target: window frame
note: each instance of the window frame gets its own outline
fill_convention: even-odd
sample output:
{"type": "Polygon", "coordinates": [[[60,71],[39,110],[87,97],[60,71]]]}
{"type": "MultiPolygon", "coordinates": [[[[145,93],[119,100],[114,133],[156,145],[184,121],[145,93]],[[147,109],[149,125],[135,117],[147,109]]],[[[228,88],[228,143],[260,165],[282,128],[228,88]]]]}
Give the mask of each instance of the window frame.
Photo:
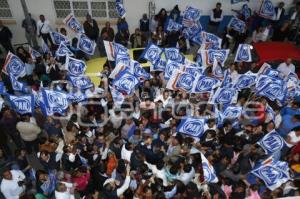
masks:
{"type": "Polygon", "coordinates": [[[9,10],[11,14],[11,17],[0,17],[1,20],[11,20],[15,19],[15,16],[12,9],[11,8],[10,2],[11,4],[10,0],[4,0],[7,2],[8,6],[9,7],[5,8],[0,7],[0,11],[3,10],[9,10]]]}

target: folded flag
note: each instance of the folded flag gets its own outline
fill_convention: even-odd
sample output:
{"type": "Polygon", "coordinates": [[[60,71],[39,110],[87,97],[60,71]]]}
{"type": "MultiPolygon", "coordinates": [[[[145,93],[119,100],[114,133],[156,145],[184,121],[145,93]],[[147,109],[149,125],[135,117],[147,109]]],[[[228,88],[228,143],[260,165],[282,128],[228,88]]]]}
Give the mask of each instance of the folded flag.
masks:
{"type": "Polygon", "coordinates": [[[73,32],[78,33],[84,33],[84,29],[82,27],[80,23],[72,13],[71,13],[63,20],[64,24],[66,24],[73,32]]]}
{"type": "Polygon", "coordinates": [[[225,50],[226,49],[222,49],[220,50],[201,50],[202,65],[206,67],[214,65],[213,64],[215,59],[216,59],[218,63],[222,66],[224,66],[229,54],[229,49],[225,50]]]}
{"type": "Polygon", "coordinates": [[[126,11],[123,4],[122,0],[116,0],[116,9],[119,16],[119,17],[124,18],[125,18],[126,14],[126,11]]]}
{"type": "Polygon", "coordinates": [[[85,53],[89,55],[93,55],[95,50],[96,45],[95,41],[94,41],[90,39],[84,34],[80,34],[79,38],[78,39],[78,48],[85,53]]]}
{"type": "Polygon", "coordinates": [[[132,70],[130,70],[132,74],[133,74],[141,81],[147,80],[151,78],[150,72],[149,74],[143,67],[142,67],[140,63],[134,60],[131,60],[130,69],[132,70]]]}
{"type": "Polygon", "coordinates": [[[200,39],[201,42],[201,36],[200,34],[203,29],[201,25],[200,21],[199,21],[197,22],[192,23],[189,27],[185,27],[183,30],[183,34],[186,39],[191,39],[196,43],[198,43],[200,39]],[[194,38],[197,37],[196,39],[194,38]]]}
{"type": "Polygon", "coordinates": [[[167,88],[171,90],[181,90],[187,92],[191,92],[193,88],[194,84],[195,78],[192,74],[184,72],[177,70],[175,70],[167,83],[166,89],[167,88]]]}
{"type": "Polygon", "coordinates": [[[176,31],[174,32],[180,31],[183,27],[184,26],[180,24],[173,20],[174,19],[169,18],[167,21],[167,22],[165,26],[165,32],[171,32],[176,31]]]}
{"type": "Polygon", "coordinates": [[[185,11],[183,12],[183,16],[182,23],[185,27],[189,27],[193,26],[194,23],[198,21],[199,21],[200,17],[201,17],[201,13],[199,9],[191,7],[192,6],[187,6],[185,11]]]}
{"type": "Polygon", "coordinates": [[[274,19],[276,15],[275,8],[271,0],[262,0],[261,5],[259,9],[258,14],[259,16],[264,18],[273,20],[274,19]]]}
{"type": "Polygon", "coordinates": [[[125,97],[121,92],[120,92],[116,89],[114,87],[110,86],[110,90],[114,103],[118,106],[122,105],[123,101],[124,103],[125,97]]]}
{"type": "Polygon", "coordinates": [[[164,53],[167,61],[168,60],[174,61],[180,63],[184,63],[185,61],[185,57],[180,53],[178,48],[166,48],[164,49],[164,53]]]}
{"type": "Polygon", "coordinates": [[[129,57],[129,51],[127,47],[126,49],[126,47],[122,45],[117,43],[113,43],[114,54],[117,55],[128,55],[129,57]]]}
{"type": "Polygon", "coordinates": [[[221,88],[219,87],[214,94],[215,95],[211,95],[209,102],[211,104],[230,104],[235,103],[237,102],[238,92],[235,88],[221,88]]]}
{"type": "Polygon", "coordinates": [[[62,33],[54,32],[50,32],[50,35],[52,40],[54,44],[59,45],[62,43],[64,43],[66,45],[70,45],[70,42],[67,37],[61,34],[62,33]]]}
{"type": "Polygon", "coordinates": [[[248,44],[239,44],[238,50],[237,50],[235,58],[235,62],[252,62],[252,58],[251,51],[252,46],[248,44]]]}
{"type": "Polygon", "coordinates": [[[233,29],[241,33],[244,33],[245,32],[245,28],[246,26],[245,22],[241,20],[236,17],[232,17],[228,25],[228,27],[233,29]]]}
{"type": "Polygon", "coordinates": [[[163,50],[161,48],[154,44],[150,43],[144,50],[141,56],[141,58],[143,58],[149,61],[153,64],[154,64],[160,59],[163,52],[163,50]]]}
{"type": "Polygon", "coordinates": [[[8,52],[8,53],[5,60],[4,64],[2,68],[2,72],[6,74],[7,75],[13,76],[17,78],[20,77],[24,77],[26,74],[25,65],[19,57],[10,52],[8,52]]]}
{"type": "Polygon", "coordinates": [[[249,0],[231,0],[231,4],[236,4],[242,2],[247,2],[248,1],[249,3],[249,0]]]}
{"type": "Polygon", "coordinates": [[[17,80],[17,78],[12,75],[8,76],[10,77],[11,84],[14,91],[20,91],[18,92],[28,93],[29,91],[29,90],[26,83],[25,82],[21,82],[17,80]]]}
{"type": "Polygon", "coordinates": [[[86,65],[84,61],[70,57],[71,56],[67,56],[66,58],[65,67],[69,74],[73,76],[80,76],[84,74],[86,69],[86,65]]]}
{"type": "Polygon", "coordinates": [[[284,139],[274,130],[267,134],[260,140],[256,143],[262,147],[267,155],[271,155],[282,150],[285,145],[286,145],[284,139]]]}
{"type": "Polygon", "coordinates": [[[235,88],[240,91],[241,90],[245,88],[249,88],[250,87],[256,83],[257,74],[255,74],[250,71],[247,72],[247,73],[239,75],[238,78],[235,79],[233,83],[235,88]]]}
{"type": "Polygon", "coordinates": [[[42,97],[41,95],[42,98],[40,102],[40,106],[43,113],[48,116],[48,115],[52,115],[55,113],[61,114],[61,115],[65,114],[66,111],[69,105],[68,94],[60,91],[56,91],[48,89],[43,88],[40,90],[42,97]]]}
{"type": "Polygon", "coordinates": [[[169,80],[171,78],[173,71],[177,70],[175,69],[182,71],[184,69],[184,65],[174,61],[169,60],[166,65],[165,70],[164,76],[165,80],[169,80]]]}
{"type": "Polygon", "coordinates": [[[29,45],[29,53],[32,59],[35,60],[36,60],[36,58],[43,56],[37,51],[31,47],[29,45]]]}
{"type": "Polygon", "coordinates": [[[214,169],[214,168],[209,162],[205,156],[201,153],[202,166],[204,178],[205,181],[211,183],[216,183],[218,182],[218,178],[214,169]]]}
{"type": "Polygon", "coordinates": [[[150,67],[150,71],[165,71],[166,64],[167,64],[166,60],[160,59],[154,64],[151,64],[150,67]]]}
{"type": "Polygon", "coordinates": [[[204,119],[188,118],[183,118],[185,119],[181,119],[181,121],[179,125],[177,126],[176,131],[192,137],[194,137],[201,138],[201,137],[204,133],[204,127],[205,121],[204,119]]]}
{"type": "Polygon", "coordinates": [[[94,85],[90,79],[88,77],[84,76],[70,76],[72,75],[68,76],[68,78],[71,82],[73,86],[73,87],[78,88],[82,90],[85,90],[89,88],[94,87],[94,85]]]}
{"type": "Polygon", "coordinates": [[[136,76],[129,72],[128,69],[124,69],[126,70],[121,71],[116,77],[113,81],[112,84],[118,91],[125,95],[130,95],[134,93],[135,89],[135,88],[139,82],[139,81],[136,77],[136,76]]]}
{"type": "Polygon", "coordinates": [[[272,191],[278,188],[283,184],[290,180],[289,169],[288,163],[286,162],[271,160],[273,161],[267,161],[259,166],[256,167],[250,172],[254,175],[264,181],[265,185],[272,191]]]}
{"type": "Polygon", "coordinates": [[[56,49],[56,53],[55,53],[57,57],[71,56],[75,56],[74,55],[64,43],[63,42],[61,43],[60,44],[57,50],[56,49]]]}
{"type": "Polygon", "coordinates": [[[193,93],[198,93],[209,92],[211,91],[217,86],[220,81],[218,79],[210,77],[203,75],[197,79],[193,89],[193,93]]]}
{"type": "Polygon", "coordinates": [[[35,104],[34,100],[34,96],[32,95],[26,95],[18,96],[8,95],[8,99],[13,109],[17,112],[21,114],[28,114],[26,113],[32,114],[34,111],[35,104]]]}

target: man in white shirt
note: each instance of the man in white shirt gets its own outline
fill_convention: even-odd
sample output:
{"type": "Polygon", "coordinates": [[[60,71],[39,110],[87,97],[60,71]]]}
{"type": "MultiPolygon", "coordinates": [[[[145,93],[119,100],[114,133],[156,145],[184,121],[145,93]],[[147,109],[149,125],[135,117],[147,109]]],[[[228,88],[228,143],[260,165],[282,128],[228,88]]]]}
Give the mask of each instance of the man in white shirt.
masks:
{"type": "Polygon", "coordinates": [[[2,175],[3,179],[1,183],[1,191],[5,197],[5,198],[10,199],[19,199],[25,192],[25,187],[24,182],[25,176],[23,172],[19,170],[10,170],[8,169],[4,171],[2,175]]]}
{"type": "Polygon", "coordinates": [[[52,46],[53,45],[52,38],[51,40],[50,32],[52,31],[52,27],[50,26],[50,22],[47,20],[46,20],[44,15],[40,15],[40,19],[37,23],[37,34],[39,38],[41,36],[44,41],[47,45],[49,45],[48,40],[52,46]]]}
{"type": "Polygon", "coordinates": [[[297,145],[300,140],[300,128],[298,127],[295,128],[295,129],[288,134],[285,140],[288,147],[291,148],[296,145],[297,145]]]}
{"type": "Polygon", "coordinates": [[[290,58],[289,57],[286,61],[286,62],[281,63],[278,67],[277,69],[281,74],[283,78],[285,78],[291,73],[295,73],[295,66],[296,65],[292,64],[292,59],[290,58]]]}

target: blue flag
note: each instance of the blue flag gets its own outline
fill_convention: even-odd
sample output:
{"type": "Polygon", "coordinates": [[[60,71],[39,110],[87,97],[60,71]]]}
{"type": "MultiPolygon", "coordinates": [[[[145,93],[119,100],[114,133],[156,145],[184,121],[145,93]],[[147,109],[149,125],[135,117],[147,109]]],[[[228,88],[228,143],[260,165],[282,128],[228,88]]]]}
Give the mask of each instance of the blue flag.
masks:
{"type": "Polygon", "coordinates": [[[129,72],[128,69],[126,70],[121,71],[113,81],[112,84],[118,91],[125,95],[130,95],[133,93],[134,93],[136,87],[139,82],[139,81],[136,77],[136,76],[129,72]]]}
{"type": "Polygon", "coordinates": [[[223,50],[201,50],[202,64],[202,65],[207,67],[209,66],[213,66],[214,60],[216,59],[218,63],[222,66],[224,66],[229,54],[229,50],[221,49],[223,50]]]}
{"type": "Polygon", "coordinates": [[[131,59],[129,55],[117,54],[116,53],[115,61],[115,65],[117,66],[119,65],[129,67],[131,63],[131,59]]]}
{"type": "Polygon", "coordinates": [[[241,90],[245,88],[249,88],[250,87],[256,83],[257,74],[251,73],[253,72],[248,71],[247,73],[240,75],[239,76],[235,81],[234,83],[234,87],[238,90],[240,91],[241,90]]]}
{"type": "Polygon", "coordinates": [[[174,70],[176,71],[173,71],[173,74],[170,79],[167,83],[166,89],[167,88],[173,90],[181,90],[189,93],[190,92],[192,91],[194,84],[195,78],[192,74],[184,72],[178,70],[174,70]]]}
{"type": "Polygon", "coordinates": [[[201,40],[201,36],[200,34],[203,29],[200,23],[200,21],[193,23],[191,26],[187,27],[186,26],[183,30],[183,34],[186,39],[191,39],[196,43],[198,44],[201,40]]]}
{"type": "Polygon", "coordinates": [[[189,27],[193,26],[195,22],[199,21],[200,17],[201,17],[201,13],[199,9],[191,7],[192,6],[188,6],[184,12],[183,15],[182,23],[185,27],[189,27]]]}
{"type": "Polygon", "coordinates": [[[222,43],[222,39],[215,35],[214,34],[203,31],[199,34],[201,34],[202,42],[202,43],[211,42],[220,44],[222,43]]]}
{"type": "Polygon", "coordinates": [[[29,90],[26,83],[25,82],[21,82],[17,80],[17,78],[12,75],[8,76],[10,77],[11,84],[14,91],[20,91],[18,92],[28,93],[29,91],[29,90]]]}
{"type": "Polygon", "coordinates": [[[70,76],[72,75],[68,76],[68,78],[71,82],[73,86],[73,87],[78,88],[82,90],[85,90],[94,86],[94,85],[88,77],[84,76],[70,76]]]}
{"type": "Polygon", "coordinates": [[[72,102],[73,103],[78,103],[84,101],[88,100],[87,99],[87,96],[81,92],[77,92],[73,93],[69,93],[68,98],[68,100],[72,102]]]}
{"type": "Polygon", "coordinates": [[[201,77],[199,76],[203,75],[203,68],[199,67],[195,67],[185,66],[183,70],[183,71],[192,75],[196,78],[201,77]]]}
{"type": "Polygon", "coordinates": [[[131,60],[131,73],[132,73],[141,81],[147,80],[151,78],[150,72],[149,74],[143,67],[142,67],[140,63],[134,60],[131,60]]]}
{"type": "Polygon", "coordinates": [[[150,71],[164,71],[166,67],[167,62],[165,61],[167,60],[159,59],[155,64],[151,64],[150,67],[150,71]]]}
{"type": "Polygon", "coordinates": [[[194,86],[193,93],[198,93],[209,92],[213,90],[219,81],[218,79],[202,75],[202,76],[199,77],[196,81],[195,88],[194,86]]]}
{"type": "Polygon", "coordinates": [[[54,32],[50,32],[50,35],[52,40],[54,44],[59,45],[62,43],[64,43],[66,45],[70,45],[70,42],[67,37],[61,34],[62,33],[54,32]]]}
{"type": "Polygon", "coordinates": [[[236,103],[238,95],[238,93],[236,89],[234,88],[218,88],[214,94],[215,95],[211,95],[210,103],[213,104],[227,104],[236,103]]]}
{"type": "Polygon", "coordinates": [[[176,69],[181,71],[181,70],[185,69],[184,68],[183,64],[181,64],[177,62],[169,60],[168,62],[167,60],[167,62],[164,75],[165,80],[169,80],[171,78],[173,71],[177,70],[176,69]]]}
{"type": "Polygon", "coordinates": [[[275,8],[271,0],[262,0],[262,1],[258,14],[259,16],[264,18],[273,20],[276,15],[275,8]]]}
{"type": "Polygon", "coordinates": [[[117,43],[113,43],[114,54],[116,55],[120,54],[121,55],[128,55],[129,57],[129,51],[127,47],[126,49],[126,47],[122,45],[117,43]]]}
{"type": "Polygon", "coordinates": [[[143,58],[149,61],[153,64],[155,64],[161,57],[162,52],[163,54],[163,50],[159,47],[154,44],[152,44],[150,43],[144,50],[141,56],[143,58]]]}
{"type": "Polygon", "coordinates": [[[239,106],[237,106],[229,105],[229,107],[228,105],[222,113],[222,117],[226,119],[236,119],[240,118],[241,115],[243,110],[243,107],[239,106]]]}
{"type": "Polygon", "coordinates": [[[116,89],[114,87],[110,86],[110,91],[115,105],[116,104],[118,106],[119,106],[124,102],[125,98],[125,96],[120,92],[116,89]]]}
{"type": "Polygon", "coordinates": [[[218,182],[218,178],[215,171],[213,167],[209,162],[205,156],[201,153],[202,166],[204,178],[205,181],[211,183],[216,183],[218,182]]]}
{"type": "Polygon", "coordinates": [[[70,13],[63,21],[73,32],[78,33],[84,33],[84,29],[82,27],[80,23],[73,14],[70,13]]]}
{"type": "Polygon", "coordinates": [[[36,58],[43,56],[37,51],[31,47],[29,47],[29,52],[30,54],[32,59],[35,60],[36,60],[36,58]]]}
{"type": "Polygon", "coordinates": [[[59,57],[70,56],[74,56],[74,55],[64,43],[63,42],[61,43],[60,44],[58,48],[56,51],[56,56],[59,57]]]}
{"type": "Polygon", "coordinates": [[[69,56],[66,57],[65,67],[69,74],[73,76],[80,76],[84,74],[86,69],[86,66],[84,61],[73,58],[69,56]]]}
{"type": "Polygon", "coordinates": [[[121,18],[125,18],[126,14],[126,10],[125,9],[122,1],[120,0],[116,0],[116,9],[118,13],[118,14],[121,18]]]}
{"type": "Polygon", "coordinates": [[[201,137],[204,132],[204,127],[205,121],[204,119],[186,118],[184,120],[183,118],[178,126],[177,125],[176,131],[192,137],[202,138],[201,137]]]}
{"type": "Polygon", "coordinates": [[[43,88],[40,92],[41,92],[42,98],[40,102],[40,106],[42,110],[45,115],[52,115],[55,113],[61,114],[61,115],[65,114],[66,111],[69,105],[68,94],[60,91],[56,91],[43,88]]]}
{"type": "Polygon", "coordinates": [[[80,34],[79,38],[78,39],[78,48],[85,53],[89,55],[93,55],[95,50],[96,45],[95,41],[94,41],[90,39],[84,34],[80,34]]]}
{"type": "Polygon", "coordinates": [[[250,0],[231,0],[231,4],[236,4],[242,2],[246,2],[250,0]]]}
{"type": "Polygon", "coordinates": [[[281,151],[284,146],[285,146],[285,142],[283,138],[274,130],[265,135],[261,140],[260,140],[256,143],[259,145],[263,148],[266,154],[270,155],[279,151],[281,151]]]}
{"type": "Polygon", "coordinates": [[[185,57],[180,53],[178,48],[166,48],[164,49],[164,53],[167,61],[168,60],[174,61],[180,63],[184,63],[185,61],[185,57]]]}
{"type": "Polygon", "coordinates": [[[245,32],[245,28],[246,26],[245,22],[241,20],[236,17],[232,17],[228,25],[228,27],[229,27],[241,33],[245,32]]]}
{"type": "Polygon", "coordinates": [[[255,175],[257,177],[264,181],[265,185],[272,191],[276,189],[289,180],[290,180],[289,169],[288,163],[287,162],[275,161],[266,161],[266,163],[264,163],[252,170],[251,173],[255,175]]]}
{"type": "Polygon", "coordinates": [[[181,31],[179,30],[181,30],[183,26],[175,21],[173,19],[169,18],[165,26],[165,32],[181,31]]]}
{"type": "Polygon", "coordinates": [[[43,54],[47,54],[51,53],[51,52],[47,44],[43,41],[42,44],[42,48],[43,54]]]}
{"type": "Polygon", "coordinates": [[[34,111],[35,104],[34,100],[34,96],[32,95],[26,95],[18,96],[8,95],[8,98],[11,105],[13,109],[17,112],[21,114],[25,114],[30,113],[31,115],[34,111]]]}
{"type": "Polygon", "coordinates": [[[20,58],[13,54],[14,53],[9,52],[6,57],[2,70],[5,74],[11,76],[11,75],[17,78],[20,77],[24,77],[26,74],[25,65],[20,58]]]}
{"type": "Polygon", "coordinates": [[[251,9],[249,8],[247,4],[245,4],[242,6],[241,13],[244,17],[245,20],[248,20],[251,16],[251,9]]]}
{"type": "Polygon", "coordinates": [[[235,62],[252,62],[252,58],[251,51],[252,46],[248,44],[239,44],[238,50],[237,50],[235,58],[235,62]]]}

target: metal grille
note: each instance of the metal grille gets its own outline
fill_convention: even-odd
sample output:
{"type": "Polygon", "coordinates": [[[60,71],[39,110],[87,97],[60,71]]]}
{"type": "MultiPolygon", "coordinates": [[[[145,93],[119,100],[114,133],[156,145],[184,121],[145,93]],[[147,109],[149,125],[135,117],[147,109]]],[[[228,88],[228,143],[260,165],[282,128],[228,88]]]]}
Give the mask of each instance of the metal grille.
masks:
{"type": "Polygon", "coordinates": [[[116,9],[116,5],[115,1],[108,1],[109,16],[109,18],[118,18],[119,17],[117,12],[116,9]]]}
{"type": "Polygon", "coordinates": [[[11,18],[13,17],[8,3],[8,0],[0,0],[0,18],[11,18]]]}
{"type": "Polygon", "coordinates": [[[99,2],[93,1],[91,2],[91,6],[92,16],[94,17],[103,18],[107,18],[107,6],[106,2],[99,2]]]}
{"type": "Polygon", "coordinates": [[[64,0],[65,1],[59,0],[54,0],[54,7],[56,11],[56,14],[58,18],[64,18],[69,14],[71,13],[71,6],[70,1],[64,0]]]}
{"type": "Polygon", "coordinates": [[[85,1],[74,1],[72,2],[73,4],[73,9],[75,10],[76,9],[87,10],[88,8],[88,3],[85,1]]]}

